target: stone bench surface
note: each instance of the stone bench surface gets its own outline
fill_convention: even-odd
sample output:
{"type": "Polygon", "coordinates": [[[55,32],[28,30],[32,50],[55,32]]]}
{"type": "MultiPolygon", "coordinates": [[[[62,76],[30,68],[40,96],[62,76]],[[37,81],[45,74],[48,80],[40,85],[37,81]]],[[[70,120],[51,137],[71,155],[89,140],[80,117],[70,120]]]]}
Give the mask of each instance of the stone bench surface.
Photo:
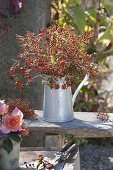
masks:
{"type": "MultiPolygon", "coordinates": [[[[75,119],[69,122],[59,123],[50,123],[43,120],[43,112],[38,110],[35,111],[38,116],[38,120],[28,120],[28,122],[30,130],[42,131],[42,132],[54,134],[71,134],[78,138],[90,138],[107,137],[112,137],[113,135],[113,122],[104,122],[98,119],[97,118],[96,113],[92,112],[78,112],[74,113],[74,115],[75,119]]],[[[113,120],[113,113],[108,113],[111,120],[113,120]]]]}

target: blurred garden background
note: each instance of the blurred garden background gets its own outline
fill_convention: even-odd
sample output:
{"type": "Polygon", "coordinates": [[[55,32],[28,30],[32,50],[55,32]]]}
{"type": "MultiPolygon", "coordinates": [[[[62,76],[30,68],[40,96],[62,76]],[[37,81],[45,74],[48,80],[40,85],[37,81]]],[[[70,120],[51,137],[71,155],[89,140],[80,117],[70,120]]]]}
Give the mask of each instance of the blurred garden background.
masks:
{"type": "MultiPolygon", "coordinates": [[[[67,24],[72,26],[75,30],[77,34],[83,34],[87,31],[94,30],[94,36],[87,52],[91,55],[92,59],[99,64],[99,73],[95,79],[90,80],[88,85],[83,87],[80,93],[77,98],[76,102],[74,106],[74,111],[91,112],[107,112],[113,113],[113,1],[111,0],[4,0],[0,0],[0,99],[8,101],[8,99],[18,98],[23,99],[28,99],[34,109],[42,109],[43,97],[43,85],[40,78],[37,79],[25,89],[16,88],[9,79],[8,75],[8,71],[11,66],[13,61],[12,59],[15,59],[20,52],[19,45],[16,39],[16,35],[25,35],[26,31],[31,31],[38,34],[39,28],[48,27],[53,24],[59,25],[57,24],[63,25],[67,24]]],[[[113,138],[89,139],[77,139],[72,136],[66,136],[66,139],[76,142],[80,145],[81,161],[81,170],[113,170],[113,138]]],[[[37,141],[39,145],[43,145],[43,141],[44,135],[39,134],[37,139],[36,132],[31,132],[35,139],[34,145],[37,145],[37,141]]],[[[30,140],[28,143],[30,144],[30,140]]]]}

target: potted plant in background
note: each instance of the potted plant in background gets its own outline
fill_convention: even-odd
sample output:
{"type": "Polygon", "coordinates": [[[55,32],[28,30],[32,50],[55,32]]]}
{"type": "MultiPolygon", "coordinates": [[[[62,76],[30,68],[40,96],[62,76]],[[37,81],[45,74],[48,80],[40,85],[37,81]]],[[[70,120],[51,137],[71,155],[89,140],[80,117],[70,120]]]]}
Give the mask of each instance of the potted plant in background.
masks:
{"type": "Polygon", "coordinates": [[[87,50],[90,44],[90,41],[93,36],[93,31],[88,32],[83,35],[77,35],[75,31],[72,27],[66,25],[62,27],[63,26],[51,26],[46,29],[40,29],[37,35],[31,32],[27,32],[24,36],[17,35],[18,42],[21,42],[21,47],[22,51],[17,60],[14,60],[14,63],[9,72],[10,79],[14,81],[16,86],[23,88],[29,83],[31,83],[37,76],[41,76],[45,85],[44,88],[44,94],[43,115],[43,119],[50,122],[65,122],[74,119],[73,110],[73,104],[78,93],[81,87],[85,84],[89,77],[94,76],[98,71],[97,64],[92,61],[91,55],[87,54],[87,50]],[[74,86],[77,86],[79,82],[83,79],[84,75],[85,76],[84,80],[80,84],[74,94],[73,99],[72,103],[72,96],[71,89],[74,89],[74,86]]]}
{"type": "Polygon", "coordinates": [[[20,148],[21,136],[24,135],[28,135],[29,131],[28,131],[26,122],[23,118],[23,114],[16,106],[11,112],[9,109],[9,105],[7,105],[2,101],[0,101],[0,169],[3,170],[16,170],[19,166],[19,156],[20,148]]]}

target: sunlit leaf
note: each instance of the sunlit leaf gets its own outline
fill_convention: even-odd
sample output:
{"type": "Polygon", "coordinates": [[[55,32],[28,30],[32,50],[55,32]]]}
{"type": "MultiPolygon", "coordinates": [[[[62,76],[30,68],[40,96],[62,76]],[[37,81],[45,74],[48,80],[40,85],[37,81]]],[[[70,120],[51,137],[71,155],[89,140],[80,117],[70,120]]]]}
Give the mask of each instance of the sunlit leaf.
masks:
{"type": "Polygon", "coordinates": [[[89,8],[88,11],[89,15],[95,18],[96,20],[96,9],[94,8],[89,8]]]}
{"type": "Polygon", "coordinates": [[[73,18],[74,24],[75,22],[78,28],[80,33],[83,33],[84,32],[86,23],[85,18],[86,16],[82,9],[77,5],[75,6],[72,8],[71,9],[68,5],[68,8],[67,8],[71,17],[73,18]]]}
{"type": "Polygon", "coordinates": [[[99,40],[108,39],[108,40],[112,40],[113,39],[112,35],[113,36],[111,33],[110,29],[108,29],[104,32],[100,33],[102,35],[99,35],[99,40]]]}
{"type": "Polygon", "coordinates": [[[86,25],[85,28],[86,33],[87,31],[91,31],[92,29],[90,26],[86,25]]]}

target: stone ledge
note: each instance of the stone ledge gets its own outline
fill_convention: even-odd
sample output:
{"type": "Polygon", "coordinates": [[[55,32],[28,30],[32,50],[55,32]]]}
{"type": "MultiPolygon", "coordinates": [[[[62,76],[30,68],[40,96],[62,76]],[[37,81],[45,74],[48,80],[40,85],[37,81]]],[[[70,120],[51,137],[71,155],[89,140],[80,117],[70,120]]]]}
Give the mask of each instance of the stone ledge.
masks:
{"type": "MultiPolygon", "coordinates": [[[[97,119],[96,114],[97,113],[91,112],[78,112],[74,113],[75,119],[72,121],[64,123],[50,123],[43,120],[42,115],[43,114],[42,111],[36,110],[36,114],[38,115],[38,120],[28,120],[28,122],[30,130],[39,131],[46,132],[44,133],[57,134],[71,134],[78,138],[89,138],[106,137],[112,137],[113,135],[113,122],[104,122],[100,120],[97,119]]],[[[112,120],[113,119],[113,115],[112,113],[108,113],[112,120]]]]}

